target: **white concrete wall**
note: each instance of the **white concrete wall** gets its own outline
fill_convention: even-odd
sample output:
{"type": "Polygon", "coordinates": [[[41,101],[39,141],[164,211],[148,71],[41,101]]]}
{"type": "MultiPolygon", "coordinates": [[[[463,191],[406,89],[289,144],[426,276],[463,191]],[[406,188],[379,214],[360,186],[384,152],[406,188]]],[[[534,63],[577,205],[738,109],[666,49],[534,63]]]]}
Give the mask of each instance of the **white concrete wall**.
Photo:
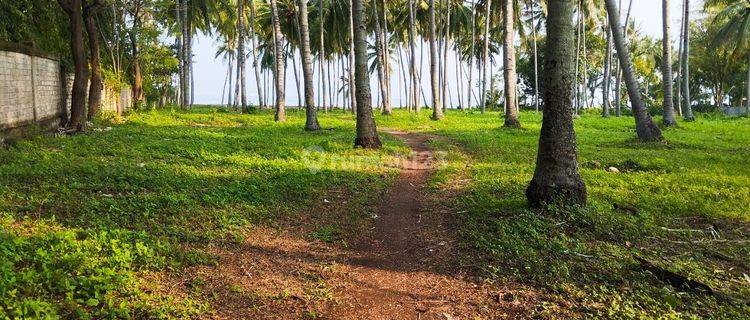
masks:
{"type": "Polygon", "coordinates": [[[60,101],[61,95],[59,63],[55,60],[14,52],[0,51],[0,128],[12,128],[29,124],[38,121],[48,120],[60,116],[60,101]]]}

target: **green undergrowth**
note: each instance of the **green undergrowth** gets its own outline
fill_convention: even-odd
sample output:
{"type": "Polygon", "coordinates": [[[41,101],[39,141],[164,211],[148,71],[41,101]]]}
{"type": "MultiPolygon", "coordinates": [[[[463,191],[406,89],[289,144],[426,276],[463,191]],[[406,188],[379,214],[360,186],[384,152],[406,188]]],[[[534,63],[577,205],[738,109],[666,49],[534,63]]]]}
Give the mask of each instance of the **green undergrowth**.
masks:
{"type": "Polygon", "coordinates": [[[587,186],[590,203],[584,208],[530,210],[523,194],[533,174],[542,115],[532,112],[521,112],[522,129],[502,129],[502,117],[499,113],[449,112],[441,122],[430,121],[427,113],[416,115],[398,111],[395,116],[378,118],[380,126],[430,133],[448,137],[450,142],[432,141],[435,147],[448,151],[447,162],[432,178],[434,187],[452,188],[463,185],[454,208],[462,239],[476,251],[468,265],[478,265],[493,282],[518,281],[529,284],[547,293],[549,300],[537,306],[538,315],[543,317],[652,318],[712,318],[735,319],[750,318],[750,165],[750,118],[698,117],[697,121],[664,130],[665,142],[643,143],[635,140],[634,123],[631,117],[605,119],[591,113],[575,120],[581,174],[587,186]],[[642,268],[636,257],[644,258],[657,266],[708,285],[717,293],[712,295],[682,291],[642,268]],[[621,173],[607,172],[609,167],[616,167],[621,173]]]}
{"type": "MultiPolygon", "coordinates": [[[[359,206],[370,201],[391,183],[397,170],[382,165],[407,149],[394,139],[384,137],[384,148],[379,151],[354,149],[354,116],[340,113],[321,115],[322,131],[304,132],[304,112],[289,111],[287,123],[274,123],[271,111],[243,114],[206,108],[197,108],[189,111],[167,109],[130,114],[122,125],[117,118],[100,119],[88,133],[65,137],[40,137],[18,142],[0,152],[0,279],[0,318],[186,318],[211,309],[203,301],[160,291],[158,283],[144,280],[149,273],[180,269],[189,265],[218,263],[204,248],[213,244],[230,244],[241,240],[248,227],[294,219],[298,213],[315,207],[327,191],[334,189],[348,190],[354,199],[349,203],[359,206]]],[[[328,240],[337,237],[336,226],[322,226],[318,237],[328,240]]]]}

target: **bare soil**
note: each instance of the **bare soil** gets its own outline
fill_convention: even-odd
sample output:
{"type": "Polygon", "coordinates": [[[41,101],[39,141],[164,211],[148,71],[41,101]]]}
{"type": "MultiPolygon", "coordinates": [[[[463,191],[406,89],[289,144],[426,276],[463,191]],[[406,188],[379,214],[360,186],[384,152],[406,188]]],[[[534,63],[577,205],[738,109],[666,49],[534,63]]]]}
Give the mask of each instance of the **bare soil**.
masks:
{"type": "Polygon", "coordinates": [[[304,239],[313,218],[323,216],[334,217],[347,209],[345,192],[332,190],[326,203],[312,210],[315,214],[305,215],[294,224],[279,228],[255,227],[241,244],[211,248],[210,252],[218,257],[218,266],[197,266],[178,276],[184,290],[192,290],[209,303],[213,311],[208,317],[216,319],[493,319],[526,317],[537,298],[533,291],[519,286],[483,283],[459,263],[459,258],[465,256],[457,244],[450,207],[442,205],[451,194],[427,190],[426,185],[435,166],[432,152],[427,146],[430,136],[395,131],[390,133],[404,140],[414,152],[402,162],[402,170],[396,182],[382,197],[366,227],[336,244],[304,239]]]}

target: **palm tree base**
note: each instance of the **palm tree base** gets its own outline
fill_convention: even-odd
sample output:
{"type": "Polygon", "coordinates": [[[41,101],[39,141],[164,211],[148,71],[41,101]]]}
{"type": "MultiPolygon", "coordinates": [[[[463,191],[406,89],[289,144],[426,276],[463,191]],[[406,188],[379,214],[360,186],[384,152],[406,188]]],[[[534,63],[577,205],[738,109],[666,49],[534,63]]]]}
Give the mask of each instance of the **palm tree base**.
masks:
{"type": "Polygon", "coordinates": [[[520,120],[511,118],[506,118],[504,122],[504,123],[503,127],[508,128],[512,128],[517,129],[521,128],[520,120]]]}
{"type": "Polygon", "coordinates": [[[534,208],[539,208],[549,205],[553,205],[562,207],[567,206],[582,206],[586,204],[587,194],[586,188],[580,177],[571,178],[572,182],[568,185],[542,185],[536,180],[532,180],[525,193],[530,206],[534,208]]]}
{"type": "Polygon", "coordinates": [[[382,147],[382,145],[380,140],[378,136],[373,136],[375,137],[357,137],[355,140],[354,144],[355,148],[359,147],[367,149],[378,149],[382,147]]]}

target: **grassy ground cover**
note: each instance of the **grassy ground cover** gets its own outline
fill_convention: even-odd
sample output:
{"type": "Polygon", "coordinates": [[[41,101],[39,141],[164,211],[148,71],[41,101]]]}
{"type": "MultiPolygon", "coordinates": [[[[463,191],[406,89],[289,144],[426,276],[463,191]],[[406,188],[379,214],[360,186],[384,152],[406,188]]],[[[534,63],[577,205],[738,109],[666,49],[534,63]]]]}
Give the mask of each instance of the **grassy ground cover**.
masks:
{"type": "Polygon", "coordinates": [[[533,173],[541,115],[529,112],[521,113],[522,130],[503,129],[501,115],[451,112],[440,122],[430,122],[426,113],[418,116],[398,113],[393,117],[379,117],[381,126],[422,131],[449,137],[453,143],[435,142],[440,147],[451,149],[448,164],[435,177],[435,185],[445,187],[459,185],[461,179],[469,181],[454,205],[462,236],[476,251],[479,260],[466,263],[479,266],[495,281],[519,281],[543,288],[556,298],[536,308],[540,315],[596,316],[606,318],[716,318],[737,319],[750,317],[750,242],[750,118],[727,119],[702,116],[694,123],[680,123],[680,127],[664,130],[667,143],[642,143],[635,141],[634,124],[631,117],[602,119],[599,115],[585,115],[576,120],[581,173],[589,191],[589,207],[582,209],[530,211],[525,204],[524,190],[533,173]],[[657,266],[702,282],[717,292],[713,295],[683,292],[645,271],[636,257],[644,258],[657,266]],[[621,173],[608,172],[607,167],[617,167],[621,173]]]}
{"type": "MultiPolygon", "coordinates": [[[[258,223],[273,224],[278,218],[288,218],[318,202],[327,189],[347,189],[355,197],[350,205],[354,207],[370,203],[393,179],[396,171],[383,165],[393,154],[406,150],[400,143],[388,139],[382,152],[353,150],[353,116],[341,114],[325,117],[325,130],[315,133],[303,132],[304,112],[290,112],[287,124],[274,124],[271,113],[244,115],[208,109],[197,109],[189,112],[166,110],[133,114],[121,125],[101,123],[88,133],[69,137],[42,137],[17,143],[0,152],[0,314],[12,318],[97,318],[126,317],[139,318],[188,317],[205,311],[209,307],[187,297],[170,296],[157,281],[147,281],[153,273],[198,263],[211,264],[215,260],[202,249],[206,246],[241,240],[243,228],[258,223]]],[[[362,210],[352,210],[352,216],[340,218],[341,225],[358,218],[362,210]]]]}

